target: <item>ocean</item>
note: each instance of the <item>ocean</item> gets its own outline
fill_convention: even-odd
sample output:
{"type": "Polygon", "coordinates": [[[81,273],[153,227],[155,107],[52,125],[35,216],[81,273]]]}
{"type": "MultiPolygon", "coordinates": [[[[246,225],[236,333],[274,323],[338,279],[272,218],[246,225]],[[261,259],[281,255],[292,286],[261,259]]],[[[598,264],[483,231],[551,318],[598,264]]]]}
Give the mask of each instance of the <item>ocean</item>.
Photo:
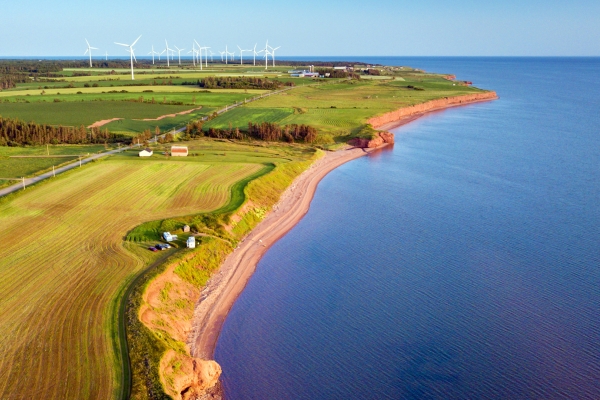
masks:
{"type": "Polygon", "coordinates": [[[365,58],[361,61],[393,65],[408,65],[434,72],[450,73],[479,87],[497,91],[499,100],[435,112],[395,130],[395,145],[341,166],[322,180],[307,216],[268,251],[227,318],[216,348],[216,359],[224,369],[223,382],[227,399],[600,399],[600,58],[365,58]]]}

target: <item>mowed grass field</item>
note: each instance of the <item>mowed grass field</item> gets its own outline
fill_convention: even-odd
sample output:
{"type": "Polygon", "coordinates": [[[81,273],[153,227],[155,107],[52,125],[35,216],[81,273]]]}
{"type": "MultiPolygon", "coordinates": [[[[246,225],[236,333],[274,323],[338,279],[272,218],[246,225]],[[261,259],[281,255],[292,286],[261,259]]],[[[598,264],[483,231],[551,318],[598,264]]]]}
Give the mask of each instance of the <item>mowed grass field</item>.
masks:
{"type": "MultiPolygon", "coordinates": [[[[117,302],[127,284],[145,264],[143,259],[127,251],[123,245],[123,238],[128,231],[143,222],[167,217],[214,210],[227,203],[234,183],[260,170],[264,164],[244,162],[209,162],[198,157],[173,161],[160,158],[145,160],[122,156],[91,164],[31,188],[17,196],[0,202],[0,286],[3,290],[0,311],[0,398],[89,399],[117,398],[123,363],[115,346],[117,302]]],[[[268,162],[275,153],[267,152],[263,161],[268,162]]]]}
{"type": "MultiPolygon", "coordinates": [[[[105,125],[109,130],[115,132],[138,133],[146,129],[154,130],[155,125],[164,130],[184,126],[188,121],[206,116],[215,110],[244,100],[264,91],[254,91],[257,93],[246,93],[242,90],[217,92],[186,91],[160,92],[151,92],[131,91],[131,87],[125,87],[126,93],[122,93],[117,90],[118,93],[94,93],[70,94],[29,96],[17,102],[15,98],[7,98],[11,102],[0,102],[0,116],[8,118],[17,118],[42,124],[70,126],[88,126],[98,121],[121,117],[126,120],[113,125],[105,125]],[[132,121],[136,119],[154,119],[164,115],[195,109],[200,108],[192,113],[182,116],[165,118],[158,121],[132,121]],[[171,102],[180,102],[184,105],[168,104],[171,102]]],[[[160,89],[179,88],[171,86],[159,86],[160,89]]],[[[93,89],[106,89],[104,88],[89,88],[93,89]]]]}
{"type": "Polygon", "coordinates": [[[297,124],[307,124],[317,128],[320,134],[328,134],[334,136],[345,136],[356,132],[361,129],[370,117],[404,107],[443,97],[482,92],[477,88],[453,85],[453,82],[441,78],[426,75],[419,77],[408,75],[401,80],[397,79],[349,81],[300,87],[247,104],[240,108],[221,115],[204,126],[209,127],[227,128],[231,122],[232,127],[246,127],[249,121],[256,123],[265,122],[275,122],[282,125],[297,124]],[[415,90],[407,86],[417,87],[423,90],[415,90]]]}
{"type": "MultiPolygon", "coordinates": [[[[51,170],[52,166],[56,167],[71,162],[81,156],[86,156],[92,153],[96,153],[106,151],[112,149],[112,146],[96,145],[49,145],[51,146],[9,147],[0,146],[0,178],[12,178],[29,177],[35,175],[47,170],[51,170]],[[42,158],[16,158],[10,156],[45,156],[42,158]],[[63,157],[69,155],[73,157],[63,157]]],[[[7,186],[18,182],[10,180],[0,180],[0,187],[7,186]]]]}

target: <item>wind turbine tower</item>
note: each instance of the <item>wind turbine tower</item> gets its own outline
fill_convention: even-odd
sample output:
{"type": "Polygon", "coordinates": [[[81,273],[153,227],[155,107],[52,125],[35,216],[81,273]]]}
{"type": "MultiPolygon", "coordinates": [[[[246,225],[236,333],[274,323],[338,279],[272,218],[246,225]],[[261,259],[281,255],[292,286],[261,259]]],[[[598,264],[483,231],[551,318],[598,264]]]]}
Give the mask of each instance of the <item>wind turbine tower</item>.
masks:
{"type": "MultiPolygon", "coordinates": [[[[153,47],[153,44],[152,47],[152,51],[149,53],[147,53],[152,55],[152,60],[154,66],[155,63],[155,54],[160,56],[160,53],[156,52],[153,47]]],[[[159,59],[160,61],[160,58],[159,59]]]]}
{"type": "Polygon", "coordinates": [[[173,46],[177,49],[178,53],[178,62],[180,66],[181,64],[181,56],[180,58],[181,51],[185,50],[184,49],[180,49],[176,46],[173,46]]]}
{"type": "Polygon", "coordinates": [[[272,48],[271,50],[272,60],[272,64],[274,68],[275,66],[275,51],[281,47],[282,46],[280,46],[276,48],[272,48]]]}
{"type": "Polygon", "coordinates": [[[122,46],[127,47],[130,53],[131,68],[131,72],[132,80],[134,80],[133,59],[134,61],[135,57],[133,47],[138,41],[141,37],[143,35],[141,35],[130,45],[115,42],[114,43],[122,46]]]}
{"type": "Polygon", "coordinates": [[[89,53],[89,58],[90,68],[92,68],[92,54],[91,50],[94,49],[98,49],[94,47],[91,47],[90,45],[86,38],[85,40],[87,45],[87,48],[84,54],[84,55],[88,53],[89,53]]]}
{"type": "Polygon", "coordinates": [[[256,51],[256,47],[257,45],[256,43],[253,50],[253,65],[256,66],[256,56],[262,52],[265,50],[261,50],[258,52],[256,51]]]}
{"type": "Polygon", "coordinates": [[[249,52],[253,51],[251,49],[249,50],[245,50],[241,49],[241,48],[239,45],[237,46],[240,52],[240,65],[243,65],[243,52],[249,52]]]}
{"type": "Polygon", "coordinates": [[[167,66],[170,67],[169,60],[169,52],[173,50],[168,47],[168,44],[166,39],[165,38],[166,50],[165,48],[167,55],[167,66]]]}

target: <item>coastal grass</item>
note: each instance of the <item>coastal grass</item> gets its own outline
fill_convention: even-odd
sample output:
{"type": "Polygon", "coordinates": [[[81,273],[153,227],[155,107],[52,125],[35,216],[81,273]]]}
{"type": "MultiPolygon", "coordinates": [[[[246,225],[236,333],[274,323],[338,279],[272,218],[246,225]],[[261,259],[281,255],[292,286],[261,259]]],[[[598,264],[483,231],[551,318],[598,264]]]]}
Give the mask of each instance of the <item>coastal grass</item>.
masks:
{"type": "Polygon", "coordinates": [[[259,101],[246,104],[231,112],[223,114],[206,124],[205,128],[214,127],[227,128],[231,123],[232,127],[244,128],[249,123],[274,122],[281,125],[306,124],[316,128],[321,136],[328,136],[344,141],[360,132],[371,117],[401,108],[440,98],[482,92],[480,89],[459,85],[442,77],[411,73],[407,73],[402,80],[396,79],[358,80],[335,82],[324,85],[314,85],[298,87],[293,90],[270,96],[259,101]]]}
{"type": "Polygon", "coordinates": [[[196,298],[181,298],[181,292],[187,292],[185,284],[167,281],[160,290],[161,307],[155,308],[143,301],[143,295],[156,278],[172,267],[173,272],[186,284],[201,289],[235,247],[236,243],[264,218],[265,214],[278,200],[284,189],[319,156],[323,153],[304,146],[279,145],[269,146],[248,144],[240,146],[208,140],[201,140],[194,150],[208,154],[224,145],[228,145],[227,154],[235,158],[234,151],[239,150],[237,157],[250,158],[260,156],[256,153],[265,150],[261,157],[274,157],[253,175],[239,181],[232,187],[231,201],[223,207],[208,214],[200,214],[147,222],[133,229],[127,236],[128,243],[147,242],[158,236],[162,230],[169,229],[185,237],[181,229],[185,223],[190,225],[193,231],[205,233],[197,237],[197,249],[182,249],[145,276],[136,286],[127,300],[128,340],[132,365],[132,397],[139,399],[157,398],[166,394],[159,370],[162,357],[170,349],[187,357],[184,343],[171,336],[167,327],[174,313],[188,313],[188,319],[192,316],[196,298]],[[142,323],[138,316],[142,306],[152,308],[155,316],[151,326],[142,323]],[[250,209],[245,204],[253,204],[250,209]]]}
{"type": "Polygon", "coordinates": [[[217,210],[230,201],[232,185],[264,168],[261,164],[226,163],[212,164],[195,159],[188,162],[153,159],[137,162],[125,157],[112,157],[64,174],[0,203],[0,242],[0,283],[3,288],[3,300],[0,306],[0,334],[4,338],[0,347],[0,397],[9,397],[15,393],[28,398],[113,398],[119,396],[123,360],[117,350],[116,310],[120,298],[128,284],[144,267],[149,260],[127,250],[122,243],[123,235],[144,221],[217,210]]]}

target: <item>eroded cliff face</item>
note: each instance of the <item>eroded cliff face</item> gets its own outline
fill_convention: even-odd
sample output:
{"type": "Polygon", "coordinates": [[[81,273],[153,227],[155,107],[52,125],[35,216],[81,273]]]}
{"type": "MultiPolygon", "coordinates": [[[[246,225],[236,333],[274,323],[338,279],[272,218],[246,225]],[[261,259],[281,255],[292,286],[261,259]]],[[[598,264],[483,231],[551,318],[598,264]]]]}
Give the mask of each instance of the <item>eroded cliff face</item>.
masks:
{"type": "MultiPolygon", "coordinates": [[[[433,100],[412,106],[406,107],[375,117],[370,118],[368,122],[375,130],[385,125],[414,117],[431,111],[472,103],[497,99],[498,97],[494,91],[449,97],[433,100]]],[[[394,143],[394,136],[391,132],[382,131],[377,133],[380,136],[372,139],[358,138],[351,139],[349,144],[356,147],[363,148],[374,148],[389,143],[394,143]]],[[[455,76],[448,75],[446,79],[455,79],[455,76]]]]}
{"type": "Polygon", "coordinates": [[[222,371],[218,363],[212,360],[203,360],[179,353],[173,350],[168,350],[164,355],[161,361],[160,371],[164,386],[168,394],[177,400],[210,399],[221,399],[222,395],[219,380],[222,371]]]}
{"type": "Polygon", "coordinates": [[[357,138],[352,139],[349,143],[353,146],[361,148],[373,148],[378,147],[384,144],[389,144],[394,143],[394,135],[389,132],[383,131],[378,133],[379,137],[373,139],[357,138]]]}
{"type": "Polygon", "coordinates": [[[428,101],[424,103],[402,108],[376,117],[371,118],[367,121],[376,129],[387,124],[398,121],[431,111],[442,109],[450,107],[472,103],[497,99],[498,97],[496,93],[492,91],[488,92],[449,97],[428,101]]]}
{"type": "Polygon", "coordinates": [[[160,361],[159,375],[165,392],[176,400],[217,399],[222,399],[222,392],[219,380],[221,369],[218,362],[191,357],[189,349],[185,342],[190,331],[195,304],[200,295],[200,289],[180,278],[174,271],[178,263],[176,263],[167,267],[165,271],[150,282],[143,294],[138,316],[143,324],[157,334],[173,343],[178,342],[179,351],[167,350],[163,355],[160,361]]]}

